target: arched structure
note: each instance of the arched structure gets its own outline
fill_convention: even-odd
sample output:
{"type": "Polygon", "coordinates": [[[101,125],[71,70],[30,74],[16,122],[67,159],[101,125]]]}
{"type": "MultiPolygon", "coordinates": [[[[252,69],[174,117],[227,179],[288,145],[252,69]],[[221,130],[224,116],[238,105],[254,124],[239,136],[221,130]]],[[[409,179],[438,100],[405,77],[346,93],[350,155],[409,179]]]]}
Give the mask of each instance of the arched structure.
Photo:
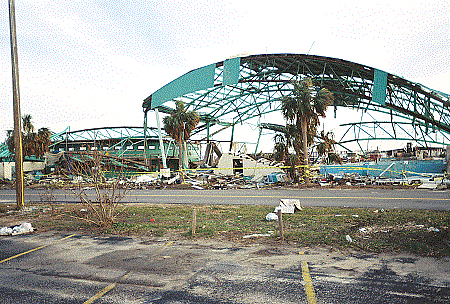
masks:
{"type": "Polygon", "coordinates": [[[341,126],[348,129],[339,141],[343,145],[350,142],[368,140],[402,140],[415,141],[424,147],[431,143],[446,144],[450,143],[450,104],[449,95],[431,89],[378,69],[344,60],[313,55],[291,54],[266,54],[232,58],[190,71],[161,88],[144,100],[143,107],[145,116],[149,110],[157,109],[168,114],[173,108],[173,100],[182,99],[189,109],[200,113],[202,122],[199,131],[206,130],[209,135],[209,127],[215,124],[230,126],[273,112],[280,110],[282,97],[291,91],[291,80],[312,77],[316,84],[327,88],[335,94],[335,116],[337,107],[344,107],[362,110],[366,115],[358,121],[343,120],[341,126]],[[384,118],[380,120],[377,113],[384,113],[384,118]]]}

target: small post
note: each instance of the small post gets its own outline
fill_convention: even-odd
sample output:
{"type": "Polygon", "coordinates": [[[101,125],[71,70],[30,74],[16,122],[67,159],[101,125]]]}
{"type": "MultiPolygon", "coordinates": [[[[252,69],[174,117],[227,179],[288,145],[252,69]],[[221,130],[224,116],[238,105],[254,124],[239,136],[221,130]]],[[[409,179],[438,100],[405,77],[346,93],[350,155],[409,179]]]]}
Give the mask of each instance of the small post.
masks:
{"type": "Polygon", "coordinates": [[[280,208],[278,211],[277,209],[278,221],[280,233],[281,239],[283,243],[284,241],[284,231],[283,226],[282,213],[280,208]]]}
{"type": "Polygon", "coordinates": [[[192,235],[195,235],[196,231],[196,208],[194,208],[192,214],[192,227],[191,229],[192,235]]]}

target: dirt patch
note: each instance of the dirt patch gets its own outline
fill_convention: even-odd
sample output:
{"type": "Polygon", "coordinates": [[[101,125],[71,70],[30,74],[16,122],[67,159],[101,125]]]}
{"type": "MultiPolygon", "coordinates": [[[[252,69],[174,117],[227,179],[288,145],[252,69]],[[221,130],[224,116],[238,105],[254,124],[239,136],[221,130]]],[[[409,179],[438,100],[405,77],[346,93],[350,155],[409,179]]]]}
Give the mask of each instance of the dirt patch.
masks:
{"type": "Polygon", "coordinates": [[[100,255],[93,258],[86,263],[87,264],[103,268],[120,269],[120,270],[137,272],[149,274],[166,275],[174,275],[186,273],[201,263],[201,257],[199,254],[187,252],[182,252],[171,249],[166,249],[157,253],[136,249],[130,249],[128,250],[118,250],[100,255]]]}
{"type": "Polygon", "coordinates": [[[259,250],[253,253],[253,254],[263,256],[283,255],[287,255],[288,254],[286,251],[279,248],[269,248],[265,249],[259,250]]]}

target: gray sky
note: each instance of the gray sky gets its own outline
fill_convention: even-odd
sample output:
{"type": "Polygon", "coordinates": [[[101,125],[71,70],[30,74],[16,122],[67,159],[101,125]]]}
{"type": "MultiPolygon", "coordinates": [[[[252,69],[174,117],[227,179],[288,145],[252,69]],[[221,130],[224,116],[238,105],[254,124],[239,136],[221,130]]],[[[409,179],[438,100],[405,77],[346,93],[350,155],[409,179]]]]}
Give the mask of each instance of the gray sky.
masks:
{"type": "MultiPolygon", "coordinates": [[[[56,132],[70,126],[72,130],[94,127],[136,125],[142,125],[142,100],[165,84],[190,70],[225,59],[239,53],[307,53],[313,43],[310,54],[339,58],[375,67],[450,94],[450,0],[409,1],[244,1],[150,1],[28,0],[16,1],[16,15],[19,55],[21,106],[22,114],[31,114],[36,127],[47,127],[56,132]]],[[[4,140],[7,129],[12,129],[12,96],[8,9],[7,0],[0,3],[0,59],[3,64],[0,73],[0,141],[4,140]]],[[[339,124],[344,118],[339,116],[328,125],[339,124]]]]}

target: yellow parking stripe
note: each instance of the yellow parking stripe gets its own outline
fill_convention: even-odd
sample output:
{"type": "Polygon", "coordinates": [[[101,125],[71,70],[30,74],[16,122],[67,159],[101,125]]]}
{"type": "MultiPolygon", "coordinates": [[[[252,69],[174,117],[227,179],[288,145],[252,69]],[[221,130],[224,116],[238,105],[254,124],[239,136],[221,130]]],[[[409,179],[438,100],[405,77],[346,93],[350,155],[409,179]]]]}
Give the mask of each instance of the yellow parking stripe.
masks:
{"type": "MultiPolygon", "coordinates": [[[[43,245],[33,249],[27,251],[10,257],[0,261],[0,264],[16,258],[27,254],[35,251],[39,250],[48,246],[50,246],[50,244],[46,245],[43,245]]],[[[74,234],[72,235],[70,235],[60,240],[61,241],[72,237],[76,235],[74,234]]]]}
{"type": "MultiPolygon", "coordinates": [[[[84,304],[91,304],[98,299],[111,290],[116,287],[117,283],[121,280],[129,276],[131,274],[129,273],[126,274],[118,279],[117,282],[111,284],[107,286],[96,294],[91,298],[83,303],[84,304]]],[[[173,244],[173,241],[170,241],[166,243],[163,248],[164,249],[173,244]]]]}
{"type": "Polygon", "coordinates": [[[305,289],[307,297],[308,304],[317,304],[316,300],[314,288],[312,282],[309,271],[308,265],[306,261],[302,261],[301,264],[302,272],[302,276],[305,283],[305,289]]]}
{"type": "Polygon", "coordinates": [[[164,249],[171,245],[173,242],[174,241],[170,241],[168,242],[167,242],[163,248],[164,249]]]}
{"type": "Polygon", "coordinates": [[[116,283],[113,283],[107,286],[96,294],[91,298],[83,303],[84,304],[91,304],[95,301],[114,288],[117,284],[117,282],[129,276],[131,274],[129,273],[126,274],[118,279],[116,283]]]}

